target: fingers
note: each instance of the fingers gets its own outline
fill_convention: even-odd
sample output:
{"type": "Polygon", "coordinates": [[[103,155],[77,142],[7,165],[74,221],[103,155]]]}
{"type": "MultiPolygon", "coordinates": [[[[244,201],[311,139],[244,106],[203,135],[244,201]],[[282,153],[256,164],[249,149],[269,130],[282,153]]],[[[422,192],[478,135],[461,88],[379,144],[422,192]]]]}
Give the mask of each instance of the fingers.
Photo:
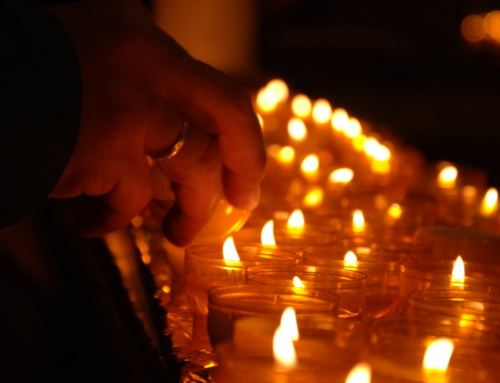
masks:
{"type": "Polygon", "coordinates": [[[99,197],[88,198],[85,203],[79,206],[75,223],[76,228],[83,236],[90,237],[97,237],[119,229],[125,226],[148,204],[152,197],[152,182],[149,168],[145,158],[141,161],[119,167],[126,170],[126,171],[119,175],[116,183],[110,191],[99,197]]]}
{"type": "Polygon", "coordinates": [[[237,207],[244,209],[252,209],[258,204],[259,184],[263,176],[266,158],[260,126],[253,110],[249,96],[245,90],[222,73],[202,63],[193,60],[185,56],[181,56],[166,61],[154,85],[161,96],[177,110],[186,115],[188,119],[206,132],[217,136],[217,142],[220,148],[224,169],[224,191],[230,203],[237,207]]]}
{"type": "Polygon", "coordinates": [[[217,199],[221,192],[221,158],[219,148],[210,135],[198,131],[196,127],[192,127],[184,145],[177,155],[157,165],[173,183],[176,202],[165,219],[163,225],[164,233],[170,241],[179,246],[184,246],[189,244],[199,230],[204,226],[211,216],[217,199]]]}

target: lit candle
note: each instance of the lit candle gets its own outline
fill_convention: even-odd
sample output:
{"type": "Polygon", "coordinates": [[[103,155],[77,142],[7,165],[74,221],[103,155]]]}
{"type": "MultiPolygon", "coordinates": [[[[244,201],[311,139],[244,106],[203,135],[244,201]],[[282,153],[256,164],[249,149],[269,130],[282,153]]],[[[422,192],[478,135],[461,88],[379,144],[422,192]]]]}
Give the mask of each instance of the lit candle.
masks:
{"type": "Polygon", "coordinates": [[[318,175],[319,163],[319,159],[317,155],[313,154],[312,154],[310,155],[309,155],[303,160],[301,164],[301,168],[302,174],[306,176],[306,178],[313,179],[315,179],[318,175]]]}
{"type": "Polygon", "coordinates": [[[297,117],[304,118],[309,116],[311,112],[312,106],[310,99],[305,95],[301,94],[297,94],[292,100],[291,106],[293,112],[297,117]]]}
{"type": "Polygon", "coordinates": [[[365,229],[365,221],[364,216],[361,210],[354,210],[353,212],[352,227],[354,232],[357,233],[363,232],[365,229]]]}
{"type": "Polygon", "coordinates": [[[402,210],[400,205],[396,203],[394,203],[388,208],[387,213],[390,217],[394,219],[398,219],[400,218],[402,214],[402,210]]]}
{"type": "Polygon", "coordinates": [[[331,124],[333,129],[338,132],[341,132],[345,131],[349,124],[349,116],[347,112],[343,109],[342,108],[338,108],[333,111],[331,120],[331,124]]]}
{"type": "Polygon", "coordinates": [[[303,233],[305,225],[304,215],[300,209],[297,209],[292,212],[287,222],[287,230],[289,234],[295,235],[299,235],[303,233]]]}
{"type": "Polygon", "coordinates": [[[351,268],[355,270],[357,265],[357,256],[352,251],[348,251],[345,256],[344,259],[344,266],[347,268],[351,268]]]}
{"type": "Polygon", "coordinates": [[[353,117],[349,118],[348,123],[345,127],[344,132],[345,135],[350,138],[354,138],[362,133],[362,130],[361,125],[357,119],[353,117]]]}
{"type": "Polygon", "coordinates": [[[314,104],[312,111],[312,117],[314,121],[318,124],[324,124],[330,121],[332,111],[330,103],[325,99],[318,99],[314,104]]]}
{"type": "Polygon", "coordinates": [[[354,172],[351,169],[347,168],[341,168],[333,171],[330,174],[328,178],[329,183],[334,184],[344,185],[348,184],[352,180],[354,176],[354,172]]]}
{"type": "Polygon", "coordinates": [[[280,163],[285,164],[290,164],[294,161],[295,157],[295,151],[292,147],[288,146],[283,146],[279,151],[277,155],[277,159],[280,163]]]}
{"type": "Polygon", "coordinates": [[[293,283],[294,287],[302,288],[306,288],[305,287],[301,280],[298,276],[294,276],[293,279],[293,283]]]}
{"type": "Polygon", "coordinates": [[[276,242],[274,236],[274,222],[273,220],[269,220],[264,226],[261,233],[261,243],[264,245],[268,245],[275,246],[276,242]]]}
{"type": "Polygon", "coordinates": [[[440,171],[438,176],[437,181],[439,187],[447,189],[455,187],[458,172],[455,166],[448,166],[446,167],[440,171]]]}
{"type": "Polygon", "coordinates": [[[307,193],[303,200],[303,205],[307,207],[316,207],[320,206],[323,200],[323,192],[321,188],[315,188],[308,193],[307,193]]]}
{"type": "Polygon", "coordinates": [[[425,375],[432,379],[432,381],[439,381],[446,382],[445,375],[452,355],[454,350],[454,346],[451,340],[444,338],[440,338],[430,343],[425,352],[423,360],[423,367],[425,375]]]}
{"type": "Polygon", "coordinates": [[[349,373],[345,381],[345,383],[371,383],[371,369],[369,365],[365,363],[357,363],[359,364],[355,365],[349,373]]]}
{"type": "Polygon", "coordinates": [[[496,189],[494,188],[490,188],[486,193],[481,204],[480,211],[481,215],[485,217],[489,217],[494,214],[497,209],[498,205],[498,193],[496,189]]]}
{"type": "Polygon", "coordinates": [[[464,263],[461,256],[458,256],[454,264],[454,265],[451,278],[452,286],[456,286],[463,289],[464,288],[465,274],[465,270],[464,263]]]}
{"type": "Polygon", "coordinates": [[[301,142],[305,140],[307,136],[307,131],[306,127],[304,123],[300,118],[294,118],[296,117],[289,119],[288,126],[288,133],[291,139],[296,142],[301,142]]]}

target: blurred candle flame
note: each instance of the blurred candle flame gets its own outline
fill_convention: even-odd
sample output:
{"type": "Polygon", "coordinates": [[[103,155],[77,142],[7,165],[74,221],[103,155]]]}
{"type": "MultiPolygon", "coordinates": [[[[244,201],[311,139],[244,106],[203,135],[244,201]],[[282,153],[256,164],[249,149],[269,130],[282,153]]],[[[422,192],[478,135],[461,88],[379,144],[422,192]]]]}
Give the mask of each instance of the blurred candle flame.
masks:
{"type": "Polygon", "coordinates": [[[437,181],[439,186],[442,188],[452,188],[455,186],[458,173],[456,167],[452,166],[448,166],[443,169],[439,173],[437,181]]]}
{"type": "Polygon", "coordinates": [[[287,85],[283,80],[279,79],[272,79],[266,86],[266,90],[274,95],[278,103],[282,103],[286,101],[288,98],[289,94],[289,90],[287,85]]]}
{"type": "Polygon", "coordinates": [[[452,275],[451,279],[452,283],[456,283],[462,285],[463,287],[465,276],[465,268],[463,260],[461,256],[458,256],[454,264],[453,270],[452,271],[452,275]]]}
{"type": "Polygon", "coordinates": [[[315,188],[306,195],[303,200],[303,204],[308,207],[314,207],[318,206],[322,203],[323,197],[323,192],[321,188],[315,188]]]}
{"type": "Polygon", "coordinates": [[[465,39],[472,42],[476,42],[481,40],[485,38],[488,33],[486,24],[485,20],[482,16],[478,15],[468,15],[463,21],[461,27],[461,32],[465,39]]]}
{"type": "Polygon", "coordinates": [[[264,245],[276,245],[274,234],[274,222],[273,220],[269,220],[263,227],[262,231],[261,232],[261,243],[264,245]]]}
{"type": "Polygon", "coordinates": [[[395,203],[388,208],[388,215],[395,219],[399,219],[400,218],[402,214],[402,210],[399,204],[395,203]]]}
{"type": "Polygon", "coordinates": [[[313,175],[318,172],[319,164],[319,159],[317,155],[313,154],[312,154],[310,155],[309,155],[302,161],[301,166],[301,170],[305,173],[309,175],[313,175]]]}
{"type": "Polygon", "coordinates": [[[329,176],[329,181],[333,183],[348,184],[352,179],[354,175],[354,174],[352,170],[348,168],[341,168],[333,171],[329,176]]]}
{"type": "Polygon", "coordinates": [[[344,134],[349,138],[353,138],[357,136],[362,133],[362,129],[361,125],[357,119],[353,117],[349,118],[348,123],[344,130],[344,134]]]}
{"type": "Polygon", "coordinates": [[[289,119],[288,126],[288,133],[291,138],[296,141],[303,141],[307,136],[307,131],[306,127],[304,123],[300,118],[294,118],[296,117],[289,119]]]}
{"type": "Polygon", "coordinates": [[[303,118],[306,117],[311,113],[312,105],[310,100],[307,96],[302,94],[297,94],[292,100],[291,107],[292,105],[292,110],[295,116],[303,118]]]}
{"type": "Polygon", "coordinates": [[[362,232],[365,228],[365,221],[364,216],[361,210],[354,210],[353,214],[353,218],[352,222],[353,226],[353,231],[356,232],[362,232]]]}
{"type": "Polygon", "coordinates": [[[297,364],[297,358],[293,342],[294,339],[298,339],[298,331],[294,308],[288,307],[283,313],[280,325],[275,332],[273,340],[273,351],[276,368],[281,371],[290,371],[296,368],[297,364]]]}
{"type": "Polygon", "coordinates": [[[345,383],[371,383],[371,368],[368,364],[364,363],[359,363],[353,367],[346,378],[345,383]]]}
{"type": "Polygon", "coordinates": [[[294,287],[302,288],[306,288],[305,287],[301,280],[298,276],[294,276],[293,279],[293,283],[294,287]]]}
{"type": "Polygon", "coordinates": [[[338,108],[333,111],[331,120],[331,124],[333,129],[338,132],[342,132],[346,130],[348,128],[349,122],[349,116],[347,112],[343,109],[342,108],[338,108]]]}
{"type": "Polygon", "coordinates": [[[325,99],[318,99],[314,104],[312,111],[312,117],[315,122],[321,124],[327,123],[330,120],[332,112],[330,103],[325,99]]]}
{"type": "Polygon", "coordinates": [[[344,259],[344,266],[349,267],[353,267],[357,266],[357,256],[351,251],[349,251],[345,254],[344,259]]]}
{"type": "Polygon", "coordinates": [[[448,369],[448,365],[454,350],[454,346],[452,341],[448,339],[444,338],[440,338],[430,343],[425,352],[423,362],[423,366],[426,371],[439,372],[444,372],[448,369]]]}
{"type": "Polygon", "coordinates": [[[300,228],[298,229],[303,229],[305,224],[303,212],[299,209],[295,209],[292,213],[289,218],[287,224],[287,228],[291,229],[295,229],[300,228]]]}
{"type": "Polygon", "coordinates": [[[240,259],[234,243],[234,241],[232,237],[228,237],[225,241],[223,245],[223,256],[224,260],[235,261],[240,261],[240,259]]]}
{"type": "Polygon", "coordinates": [[[265,87],[259,90],[256,100],[257,106],[262,112],[267,113],[272,112],[276,107],[278,103],[278,99],[275,93],[270,91],[265,87]]]}
{"type": "Polygon", "coordinates": [[[295,155],[295,151],[292,147],[288,146],[283,146],[279,151],[277,155],[278,162],[279,161],[283,163],[290,163],[294,161],[295,155]]]}
{"type": "Polygon", "coordinates": [[[490,188],[486,193],[483,199],[481,206],[481,214],[484,216],[490,216],[496,211],[498,203],[498,193],[496,189],[494,188],[490,188]]]}

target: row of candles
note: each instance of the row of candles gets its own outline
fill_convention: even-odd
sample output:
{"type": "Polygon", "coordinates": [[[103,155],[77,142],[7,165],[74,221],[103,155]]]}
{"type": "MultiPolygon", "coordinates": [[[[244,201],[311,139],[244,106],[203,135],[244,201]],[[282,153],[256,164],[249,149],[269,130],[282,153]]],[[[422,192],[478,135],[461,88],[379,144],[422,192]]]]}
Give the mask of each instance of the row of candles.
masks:
{"type": "Polygon", "coordinates": [[[192,247],[179,250],[157,235],[159,223],[171,204],[168,180],[155,170],[155,198],[148,211],[134,223],[134,233],[143,261],[151,267],[171,321],[184,320],[186,311],[193,312],[192,347],[205,356],[203,367],[218,365],[212,377],[217,382],[285,382],[324,381],[356,383],[381,382],[496,382],[500,373],[494,362],[500,338],[500,268],[492,256],[500,247],[498,228],[498,191],[486,187],[486,176],[480,171],[447,163],[428,167],[419,153],[390,136],[384,137],[374,133],[371,125],[352,116],[344,108],[335,108],[325,99],[313,101],[304,95],[291,96],[286,83],[274,79],[256,93],[255,102],[269,156],[268,171],[262,187],[261,205],[250,214],[232,207],[221,197],[213,216],[192,247]],[[174,278],[184,284],[189,308],[172,298],[179,286],[173,283],[174,278]]]}

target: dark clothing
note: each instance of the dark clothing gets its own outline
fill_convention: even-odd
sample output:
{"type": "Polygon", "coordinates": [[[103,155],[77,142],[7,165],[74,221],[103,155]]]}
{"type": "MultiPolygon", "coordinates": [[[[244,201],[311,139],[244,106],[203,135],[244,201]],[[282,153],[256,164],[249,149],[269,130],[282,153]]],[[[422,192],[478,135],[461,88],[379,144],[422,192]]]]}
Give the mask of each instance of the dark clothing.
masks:
{"type": "MultiPolygon", "coordinates": [[[[140,320],[135,315],[117,268],[101,239],[87,240],[76,237],[66,222],[65,213],[61,217],[60,201],[47,201],[39,212],[32,226],[10,227],[0,231],[0,382],[174,382],[175,361],[172,356],[169,336],[160,336],[160,348],[153,348],[140,320]],[[45,275],[48,283],[38,283],[36,275],[45,275]],[[27,244],[13,252],[11,244],[27,244]],[[51,272],[39,273],[41,264],[51,272]]],[[[77,58],[69,38],[57,20],[42,10],[15,0],[0,0],[0,181],[0,229],[15,224],[40,207],[59,179],[69,159],[77,138],[80,114],[80,78],[77,58]]],[[[143,268],[140,276],[149,288],[150,305],[158,334],[163,334],[165,314],[153,298],[154,287],[147,269],[143,268]]]]}
{"type": "Polygon", "coordinates": [[[77,58],[69,38],[58,21],[44,11],[20,2],[9,0],[0,0],[0,179],[2,183],[0,190],[0,228],[11,225],[18,222],[41,205],[54,187],[61,175],[68,161],[76,141],[79,123],[80,103],[80,79],[77,58]]]}

